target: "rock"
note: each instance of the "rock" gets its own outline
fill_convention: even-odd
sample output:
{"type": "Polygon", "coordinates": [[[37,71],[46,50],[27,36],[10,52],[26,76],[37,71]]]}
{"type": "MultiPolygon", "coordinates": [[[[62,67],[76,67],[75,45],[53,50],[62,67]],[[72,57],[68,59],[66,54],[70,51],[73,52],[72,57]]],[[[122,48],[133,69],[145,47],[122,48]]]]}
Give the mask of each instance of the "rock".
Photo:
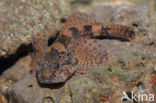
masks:
{"type": "Polygon", "coordinates": [[[45,86],[45,87],[40,86],[36,80],[36,77],[32,74],[30,75],[26,75],[28,76],[24,79],[13,84],[12,88],[11,89],[8,93],[9,94],[13,92],[14,94],[15,92],[14,97],[14,99],[12,99],[17,101],[17,103],[21,103],[21,101],[23,101],[22,103],[24,102],[25,103],[47,103],[47,101],[49,101],[48,103],[71,103],[71,101],[68,85],[66,84],[61,88],[58,86],[49,86],[49,88],[45,86]],[[16,98],[19,97],[21,98],[16,98]]]}
{"type": "Polygon", "coordinates": [[[70,12],[70,7],[67,1],[65,0],[58,1],[54,1],[48,0],[43,2],[42,0],[28,0],[30,1],[24,0],[11,0],[13,1],[5,0],[1,0],[0,3],[1,4],[0,9],[0,57],[7,57],[11,54],[14,54],[19,46],[23,44],[27,44],[31,42],[31,39],[32,35],[39,33],[44,31],[44,35],[53,35],[53,32],[58,29],[60,25],[60,21],[59,20],[70,12]]]}
{"type": "Polygon", "coordinates": [[[89,9],[88,13],[96,18],[101,22],[103,22],[105,24],[120,24],[130,26],[136,27],[143,31],[143,30],[145,31],[149,25],[150,21],[149,18],[150,18],[150,14],[148,8],[143,6],[138,6],[127,4],[120,5],[108,4],[94,4],[90,10],[89,9]],[[93,12],[96,11],[98,12],[93,12]]]}
{"type": "Polygon", "coordinates": [[[117,40],[106,40],[108,39],[100,40],[105,44],[105,48],[106,48],[115,55],[111,62],[107,63],[103,66],[94,68],[87,74],[71,77],[66,83],[57,85],[42,85],[37,82],[36,78],[35,73],[31,73],[31,65],[30,67],[31,60],[30,55],[25,56],[19,60],[11,67],[6,70],[0,77],[0,83],[6,86],[0,87],[0,90],[6,95],[1,95],[5,98],[7,94],[8,100],[14,103],[76,103],[120,103],[123,96],[123,92],[128,94],[132,94],[132,91],[137,93],[156,94],[155,83],[156,52],[155,43],[155,30],[151,30],[156,26],[155,17],[155,13],[149,11],[146,7],[130,5],[131,4],[124,4],[119,6],[111,4],[97,4],[96,3],[96,8],[94,4],[87,13],[93,15],[97,19],[107,24],[111,23],[115,23],[124,24],[130,26],[134,26],[137,32],[136,34],[137,36],[136,40],[128,42],[124,42],[117,40]],[[135,27],[136,25],[133,25],[134,21],[138,23],[139,27],[135,27]],[[143,35],[146,31],[148,35],[143,35]],[[7,88],[3,90],[3,87],[7,88]],[[98,7],[97,5],[102,5],[98,7]],[[132,14],[133,20],[131,17],[132,14]],[[151,36],[149,39],[149,35],[151,36]],[[142,30],[145,29],[145,31],[142,30]]]}
{"type": "Polygon", "coordinates": [[[11,84],[13,84],[18,81],[24,79],[26,75],[27,76],[31,71],[31,67],[30,65],[31,61],[31,57],[29,56],[25,56],[27,57],[22,58],[17,62],[9,69],[4,72],[3,73],[1,76],[0,81],[4,83],[2,84],[4,84],[9,87],[13,85],[11,84]]]}

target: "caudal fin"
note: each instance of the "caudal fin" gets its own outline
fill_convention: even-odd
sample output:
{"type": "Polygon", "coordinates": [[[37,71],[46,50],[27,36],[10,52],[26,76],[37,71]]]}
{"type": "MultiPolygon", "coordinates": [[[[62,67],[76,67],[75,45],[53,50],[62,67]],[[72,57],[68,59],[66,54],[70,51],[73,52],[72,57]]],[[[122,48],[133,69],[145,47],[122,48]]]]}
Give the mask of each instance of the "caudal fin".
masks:
{"type": "Polygon", "coordinates": [[[135,33],[133,29],[133,28],[126,26],[115,24],[111,24],[113,25],[104,25],[102,28],[101,32],[101,36],[105,36],[120,37],[130,39],[134,39],[135,37],[135,33]]]}

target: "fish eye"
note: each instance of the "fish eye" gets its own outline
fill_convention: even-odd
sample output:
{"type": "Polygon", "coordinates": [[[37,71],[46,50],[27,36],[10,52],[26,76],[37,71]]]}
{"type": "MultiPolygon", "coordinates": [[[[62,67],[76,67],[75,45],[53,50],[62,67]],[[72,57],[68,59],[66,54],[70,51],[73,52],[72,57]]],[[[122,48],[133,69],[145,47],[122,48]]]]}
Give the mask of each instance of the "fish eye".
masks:
{"type": "Polygon", "coordinates": [[[56,67],[59,68],[59,64],[56,64],[56,67]]]}
{"type": "Polygon", "coordinates": [[[42,68],[45,66],[39,62],[38,61],[38,65],[42,68]]]}
{"type": "Polygon", "coordinates": [[[47,64],[48,68],[51,68],[51,64],[49,63],[47,64]]]}

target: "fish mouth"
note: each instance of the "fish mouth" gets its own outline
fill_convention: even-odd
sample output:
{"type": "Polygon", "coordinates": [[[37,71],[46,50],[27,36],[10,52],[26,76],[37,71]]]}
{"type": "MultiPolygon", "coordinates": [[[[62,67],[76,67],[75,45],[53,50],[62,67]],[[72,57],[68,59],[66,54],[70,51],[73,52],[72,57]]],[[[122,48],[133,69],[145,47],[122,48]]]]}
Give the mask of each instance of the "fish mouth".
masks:
{"type": "Polygon", "coordinates": [[[55,73],[54,73],[48,69],[44,69],[46,70],[42,70],[36,71],[36,77],[38,82],[42,84],[57,84],[64,83],[66,81],[65,77],[61,76],[56,76],[55,73]]]}

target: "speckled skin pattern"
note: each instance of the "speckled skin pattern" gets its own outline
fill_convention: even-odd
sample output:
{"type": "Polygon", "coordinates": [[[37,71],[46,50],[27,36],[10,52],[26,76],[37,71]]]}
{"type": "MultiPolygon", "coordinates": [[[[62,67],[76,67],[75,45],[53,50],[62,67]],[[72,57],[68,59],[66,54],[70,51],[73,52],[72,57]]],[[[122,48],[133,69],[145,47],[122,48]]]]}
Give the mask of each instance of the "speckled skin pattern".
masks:
{"type": "Polygon", "coordinates": [[[32,41],[34,51],[32,55],[32,61],[33,67],[36,71],[36,76],[38,81],[43,84],[55,84],[62,83],[69,79],[72,75],[76,74],[80,74],[87,73],[88,69],[92,68],[92,67],[104,65],[105,63],[106,62],[111,60],[112,55],[107,49],[102,46],[106,44],[104,44],[99,42],[99,37],[116,37],[123,38],[132,39],[135,37],[135,33],[132,28],[129,27],[116,24],[108,25],[103,25],[102,23],[98,23],[97,21],[85,14],[81,13],[73,13],[67,20],[65,24],[63,26],[60,33],[52,45],[50,51],[47,46],[48,38],[38,35],[33,36],[32,41]]]}

